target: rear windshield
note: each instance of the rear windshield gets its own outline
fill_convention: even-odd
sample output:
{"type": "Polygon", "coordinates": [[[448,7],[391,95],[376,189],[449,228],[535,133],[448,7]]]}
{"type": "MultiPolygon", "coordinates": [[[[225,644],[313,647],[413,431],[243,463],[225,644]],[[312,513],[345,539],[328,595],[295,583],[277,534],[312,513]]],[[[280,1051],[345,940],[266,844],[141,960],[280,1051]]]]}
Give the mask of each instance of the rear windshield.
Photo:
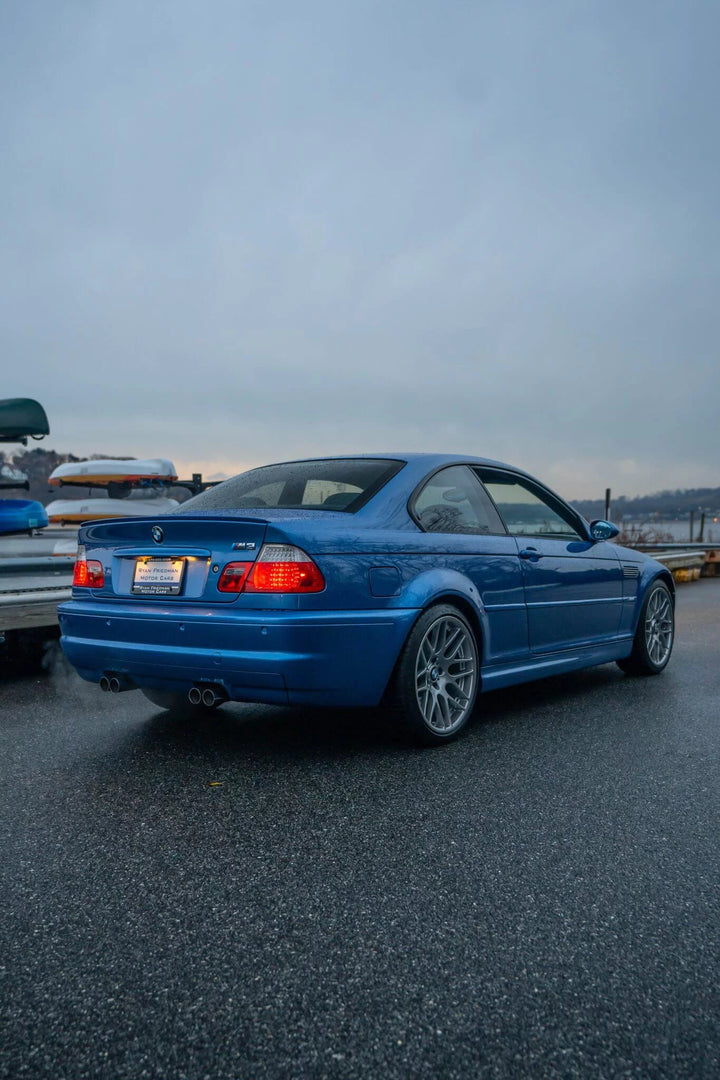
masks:
{"type": "Polygon", "coordinates": [[[257,508],[324,510],[352,513],[361,508],[405,463],[401,461],[384,459],[330,459],[294,462],[263,467],[236,476],[184,502],[175,514],[205,510],[229,510],[257,508]]]}

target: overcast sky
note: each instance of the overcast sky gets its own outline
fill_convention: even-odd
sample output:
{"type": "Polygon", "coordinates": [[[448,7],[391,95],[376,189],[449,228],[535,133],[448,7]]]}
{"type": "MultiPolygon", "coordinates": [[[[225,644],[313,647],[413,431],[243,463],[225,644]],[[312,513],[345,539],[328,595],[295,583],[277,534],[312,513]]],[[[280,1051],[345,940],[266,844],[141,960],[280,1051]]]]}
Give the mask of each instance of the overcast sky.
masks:
{"type": "Polygon", "coordinates": [[[196,0],[8,0],[0,5],[0,228],[0,397],[35,396],[45,404],[53,433],[44,445],[62,451],[172,457],[182,472],[233,473],[251,464],[328,453],[407,449],[456,450],[510,461],[533,471],[570,498],[720,483],[719,251],[720,5],[714,0],[566,0],[196,0]]]}

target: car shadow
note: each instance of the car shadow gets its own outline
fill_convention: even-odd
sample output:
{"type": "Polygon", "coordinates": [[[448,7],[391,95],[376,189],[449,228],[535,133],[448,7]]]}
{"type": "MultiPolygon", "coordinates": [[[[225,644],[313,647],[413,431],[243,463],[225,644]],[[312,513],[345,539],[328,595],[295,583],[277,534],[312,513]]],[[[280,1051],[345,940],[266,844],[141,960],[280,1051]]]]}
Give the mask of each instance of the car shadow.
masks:
{"type": "MultiPolygon", "coordinates": [[[[312,758],[341,759],[360,755],[425,754],[428,749],[418,745],[400,718],[386,709],[327,709],[228,704],[206,715],[156,710],[148,703],[149,716],[144,723],[134,726],[127,736],[135,748],[150,753],[180,753],[184,756],[241,757],[284,759],[312,758]]],[[[522,722],[530,727],[551,705],[554,711],[571,703],[589,707],[603,688],[613,688],[626,677],[614,668],[596,668],[487,693],[481,696],[467,729],[459,739],[432,751],[444,753],[482,740],[487,727],[522,722]]]]}
{"type": "Polygon", "coordinates": [[[389,750],[415,749],[401,721],[380,710],[346,709],[318,709],[228,704],[205,716],[155,711],[136,733],[146,749],[173,747],[187,752],[264,755],[293,757],[320,754],[332,757],[349,757],[370,752],[385,753],[389,750]]]}
{"type": "Polygon", "coordinates": [[[628,679],[614,664],[583,669],[488,692],[480,696],[475,711],[475,721],[480,717],[501,721],[510,714],[525,712],[533,707],[548,704],[564,704],[569,701],[586,699],[589,708],[598,690],[614,688],[628,679]]]}

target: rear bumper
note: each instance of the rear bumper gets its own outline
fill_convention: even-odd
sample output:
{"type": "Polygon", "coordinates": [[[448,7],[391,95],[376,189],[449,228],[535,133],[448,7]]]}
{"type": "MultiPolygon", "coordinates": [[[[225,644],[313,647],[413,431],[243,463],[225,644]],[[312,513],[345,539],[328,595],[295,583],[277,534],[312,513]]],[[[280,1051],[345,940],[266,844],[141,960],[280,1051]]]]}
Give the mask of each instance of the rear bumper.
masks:
{"type": "Polygon", "coordinates": [[[373,706],[380,701],[402,646],[419,612],[415,609],[339,612],[264,611],[244,612],[175,605],[171,609],[134,603],[131,609],[123,604],[72,600],[60,606],[61,645],[82,678],[96,683],[105,671],[127,676],[136,686],[184,693],[197,681],[221,685],[232,701],[345,706],[373,706]]]}

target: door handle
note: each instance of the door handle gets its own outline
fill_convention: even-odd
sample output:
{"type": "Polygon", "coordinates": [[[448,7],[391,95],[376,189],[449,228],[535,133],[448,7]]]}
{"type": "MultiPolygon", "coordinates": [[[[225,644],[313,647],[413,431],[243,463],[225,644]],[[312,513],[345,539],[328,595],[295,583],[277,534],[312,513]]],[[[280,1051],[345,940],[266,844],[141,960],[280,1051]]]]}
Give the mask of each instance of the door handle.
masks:
{"type": "Polygon", "coordinates": [[[542,557],[536,548],[532,547],[524,548],[519,552],[520,558],[532,561],[537,561],[542,557]]]}

